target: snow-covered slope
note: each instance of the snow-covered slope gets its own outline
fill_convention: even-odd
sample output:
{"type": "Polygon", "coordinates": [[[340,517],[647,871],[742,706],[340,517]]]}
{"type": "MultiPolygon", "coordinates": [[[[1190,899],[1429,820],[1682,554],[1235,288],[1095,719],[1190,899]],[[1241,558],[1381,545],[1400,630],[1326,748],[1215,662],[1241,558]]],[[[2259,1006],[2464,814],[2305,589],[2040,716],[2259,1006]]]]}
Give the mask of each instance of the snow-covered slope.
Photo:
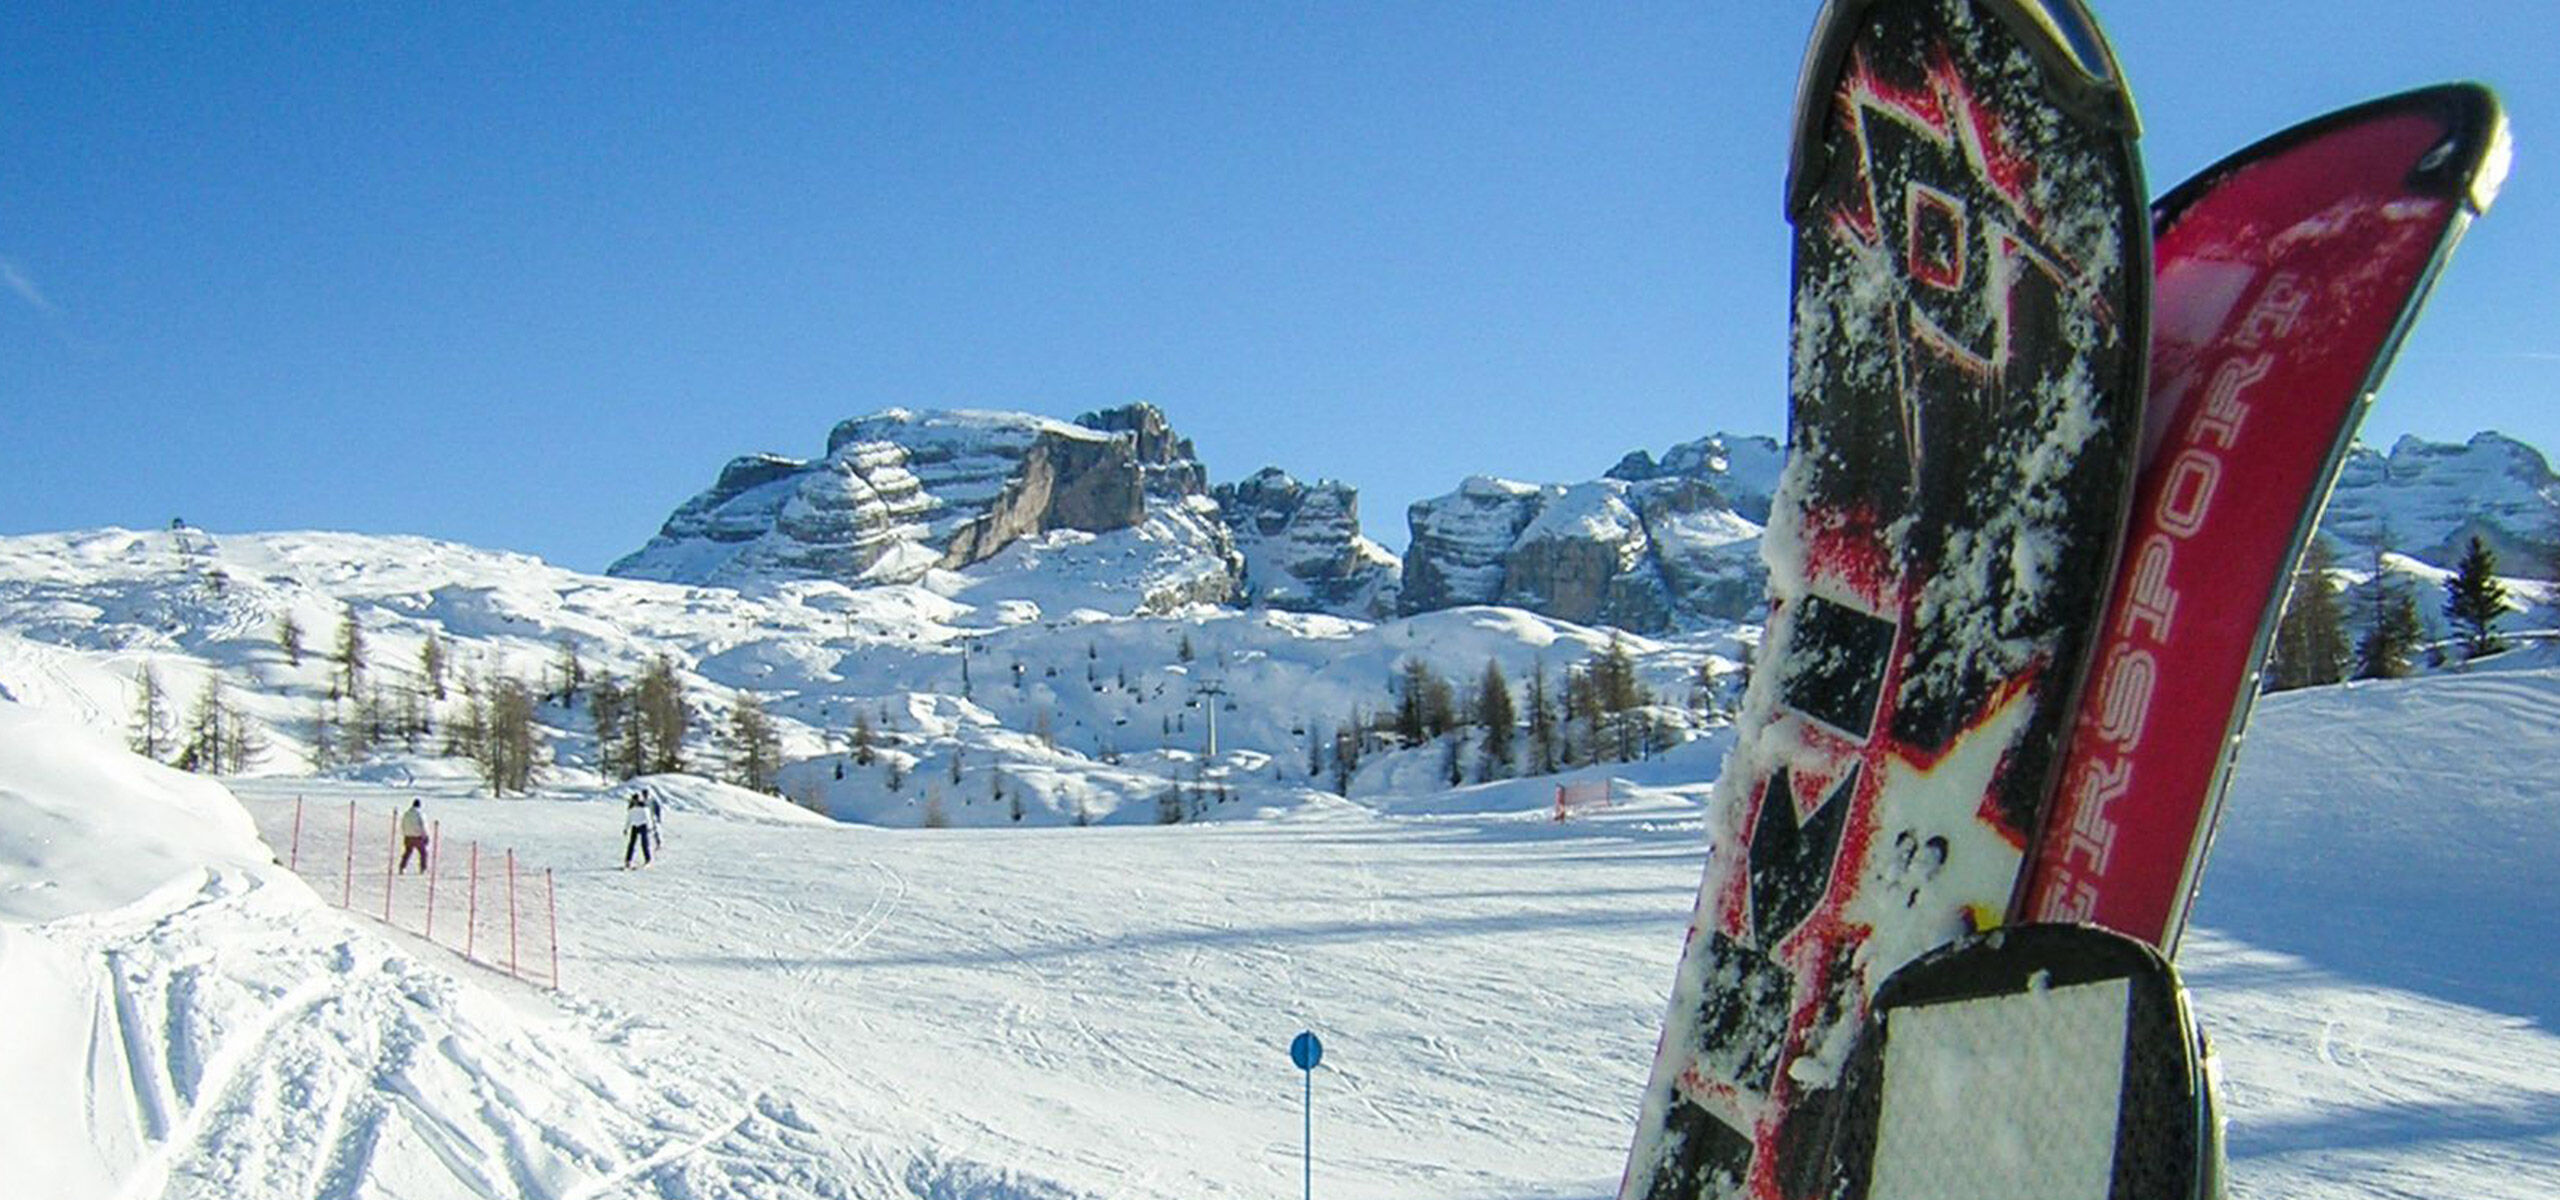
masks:
{"type": "MultiPolygon", "coordinates": [[[[739,697],[753,695],[780,729],[787,793],[846,818],[916,825],[938,797],[953,824],[1020,822],[1153,821],[1166,788],[1215,786],[1231,799],[1199,815],[1230,818],[1309,802],[1311,752],[1354,716],[1392,709],[1391,685],[1409,658],[1465,684],[1496,663],[1518,689],[1543,668],[1550,683],[1609,644],[1606,632],[1506,609],[1458,609],[1376,624],[1315,614],[1195,607],[1177,615],[1128,615],[1069,580],[1110,578],[1106,563],[929,575],[921,584],[859,588],[809,580],[738,590],[579,575],[529,558],[416,539],[330,534],[236,535],[182,554],[169,532],[104,531],[0,538],[0,691],[106,730],[130,730],[146,666],[182,719],[217,677],[268,746],[252,772],[305,772],[317,722],[341,684],[331,656],[351,612],[366,644],[366,690],[396,709],[416,700],[441,731],[462,709],[461,676],[504,673],[554,692],[572,654],[585,678],[630,681],[663,655],[683,683],[694,713],[689,758],[705,774],[727,769],[719,738],[739,697]],[[427,698],[421,651],[434,636],[452,661],[445,699],[427,698]],[[871,764],[850,763],[858,723],[876,737],[871,764]],[[303,631],[298,663],[277,640],[286,617],[303,631]],[[1205,753],[1214,716],[1219,754],[1205,753]]],[[[1702,666],[1730,676],[1743,653],[1730,632],[1630,642],[1645,680],[1672,705],[1684,703],[1702,666]]],[[[544,781],[556,787],[596,785],[590,690],[537,709],[544,781]]],[[[1111,542],[1064,531],[1010,545],[988,568],[1019,558],[1105,556],[1111,542]]],[[[435,774],[440,735],[395,741],[393,761],[341,772],[435,774]]],[[[1440,761],[1445,746],[1376,755],[1353,781],[1353,793],[1374,790],[1397,771],[1440,761]]],[[[1706,728],[1715,718],[1676,707],[1662,714],[1674,729],[1706,728]]]]}
{"type": "MultiPolygon", "coordinates": [[[[1274,1196],[1297,1184],[1300,1080],[1284,1049],[1300,1028],[1327,1041],[1315,1082],[1317,1188],[1356,1198],[1603,1197],[1614,1187],[1702,858],[1699,817],[1715,748],[1706,743],[1615,774],[1614,805],[1557,825],[1543,789],[1522,781],[1396,795],[1193,829],[906,830],[787,823],[687,799],[655,867],[615,872],[617,814],[581,795],[498,802],[427,788],[447,830],[559,864],[571,994],[545,1005],[430,950],[399,950],[254,860],[233,816],[212,816],[204,869],[121,909],[0,921],[0,1008],[43,1038],[0,1041],[0,1131],[17,1185],[47,1196],[878,1196],[988,1200],[1274,1196]]],[[[2540,1197],[2560,1187],[2560,1038],[2548,1000],[2560,968],[2547,863],[2560,823],[2539,779],[2560,736],[2560,669],[2519,658],[2459,676],[2288,694],[2262,706],[2184,963],[2224,1065],[2235,1197],[2540,1197]]],[[[45,737],[63,760],[0,759],[0,788],[70,808],[65,790],[148,769],[75,737],[45,737]]],[[[379,806],[409,792],[356,782],[272,779],[234,785],[267,829],[290,823],[294,796],[379,806]]],[[[209,807],[220,793],[198,782],[165,783],[209,807]]],[[[17,895],[49,872],[0,868],[17,895]]],[[[112,840],[120,819],[79,832],[112,840]]]]}
{"type": "Polygon", "coordinates": [[[847,1195],[862,1171],[849,1156],[803,1142],[786,1100],[725,1079],[664,1032],[581,1001],[546,1002],[492,978],[463,980],[437,951],[423,961],[332,909],[276,864],[239,804],[219,785],[138,759],[80,727],[0,702],[0,1135],[7,1195],[66,1200],[118,1197],[560,1197],[626,1194],[641,1178],[703,1196],[847,1195]]]}

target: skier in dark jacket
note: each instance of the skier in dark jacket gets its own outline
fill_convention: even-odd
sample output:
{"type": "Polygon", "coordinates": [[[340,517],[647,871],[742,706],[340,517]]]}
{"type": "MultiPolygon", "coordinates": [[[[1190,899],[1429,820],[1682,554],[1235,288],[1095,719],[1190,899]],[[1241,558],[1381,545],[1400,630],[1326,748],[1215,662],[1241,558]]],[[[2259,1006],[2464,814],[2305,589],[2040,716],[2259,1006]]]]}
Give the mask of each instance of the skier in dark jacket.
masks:
{"type": "Polygon", "coordinates": [[[626,827],[627,831],[624,869],[631,869],[633,852],[638,851],[643,867],[651,862],[650,827],[648,812],[639,795],[635,793],[629,798],[626,808],[626,827]]]}

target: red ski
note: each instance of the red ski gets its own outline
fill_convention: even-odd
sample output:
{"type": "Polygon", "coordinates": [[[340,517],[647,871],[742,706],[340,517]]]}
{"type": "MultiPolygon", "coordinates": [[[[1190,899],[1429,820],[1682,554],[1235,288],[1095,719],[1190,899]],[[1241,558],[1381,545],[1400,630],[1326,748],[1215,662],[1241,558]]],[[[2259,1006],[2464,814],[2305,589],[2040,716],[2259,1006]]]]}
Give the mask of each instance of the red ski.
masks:
{"type": "Polygon", "coordinates": [[[2494,95],[2478,85],[2446,85],[2365,103],[2278,134],[2226,159],[2155,203],[2155,299],[2144,457],[2130,527],[2059,782],[2011,908],[2020,920],[2090,922],[2175,952],[2208,850],[2228,777],[2290,578],[2361,417],[2434,278],[2471,218],[2487,210],[2507,169],[2507,132],[2494,95]]]}

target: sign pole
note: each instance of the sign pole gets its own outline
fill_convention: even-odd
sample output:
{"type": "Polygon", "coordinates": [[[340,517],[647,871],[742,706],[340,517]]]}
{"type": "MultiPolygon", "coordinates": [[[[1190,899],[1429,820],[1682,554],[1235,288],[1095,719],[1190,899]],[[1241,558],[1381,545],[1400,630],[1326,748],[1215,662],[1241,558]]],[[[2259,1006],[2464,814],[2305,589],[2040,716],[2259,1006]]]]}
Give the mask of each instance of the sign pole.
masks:
{"type": "Polygon", "coordinates": [[[1322,1058],[1322,1044],[1311,1030],[1297,1034],[1290,1047],[1291,1060],[1304,1074],[1304,1200],[1312,1200],[1312,1073],[1322,1058]]]}

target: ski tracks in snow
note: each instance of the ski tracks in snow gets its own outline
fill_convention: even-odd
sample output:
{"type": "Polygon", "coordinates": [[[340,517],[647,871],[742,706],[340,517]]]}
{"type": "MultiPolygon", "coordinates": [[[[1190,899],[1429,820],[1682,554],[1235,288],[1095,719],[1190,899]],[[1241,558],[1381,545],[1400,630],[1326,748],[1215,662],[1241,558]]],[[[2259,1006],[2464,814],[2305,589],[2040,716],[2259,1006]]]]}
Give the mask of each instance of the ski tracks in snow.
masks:
{"type": "Polygon", "coordinates": [[[580,1200],[639,1195],[754,1199],[844,1195],[844,1181],[862,1177],[785,1102],[702,1084],[662,1061],[674,1047],[611,1029],[595,1013],[559,1012],[525,988],[506,995],[465,985],[351,926],[283,874],[202,873],[121,910],[34,927],[38,938],[90,964],[86,1089],[78,1100],[114,1199],[287,1196],[334,1200],[381,1194],[580,1200]]]}

